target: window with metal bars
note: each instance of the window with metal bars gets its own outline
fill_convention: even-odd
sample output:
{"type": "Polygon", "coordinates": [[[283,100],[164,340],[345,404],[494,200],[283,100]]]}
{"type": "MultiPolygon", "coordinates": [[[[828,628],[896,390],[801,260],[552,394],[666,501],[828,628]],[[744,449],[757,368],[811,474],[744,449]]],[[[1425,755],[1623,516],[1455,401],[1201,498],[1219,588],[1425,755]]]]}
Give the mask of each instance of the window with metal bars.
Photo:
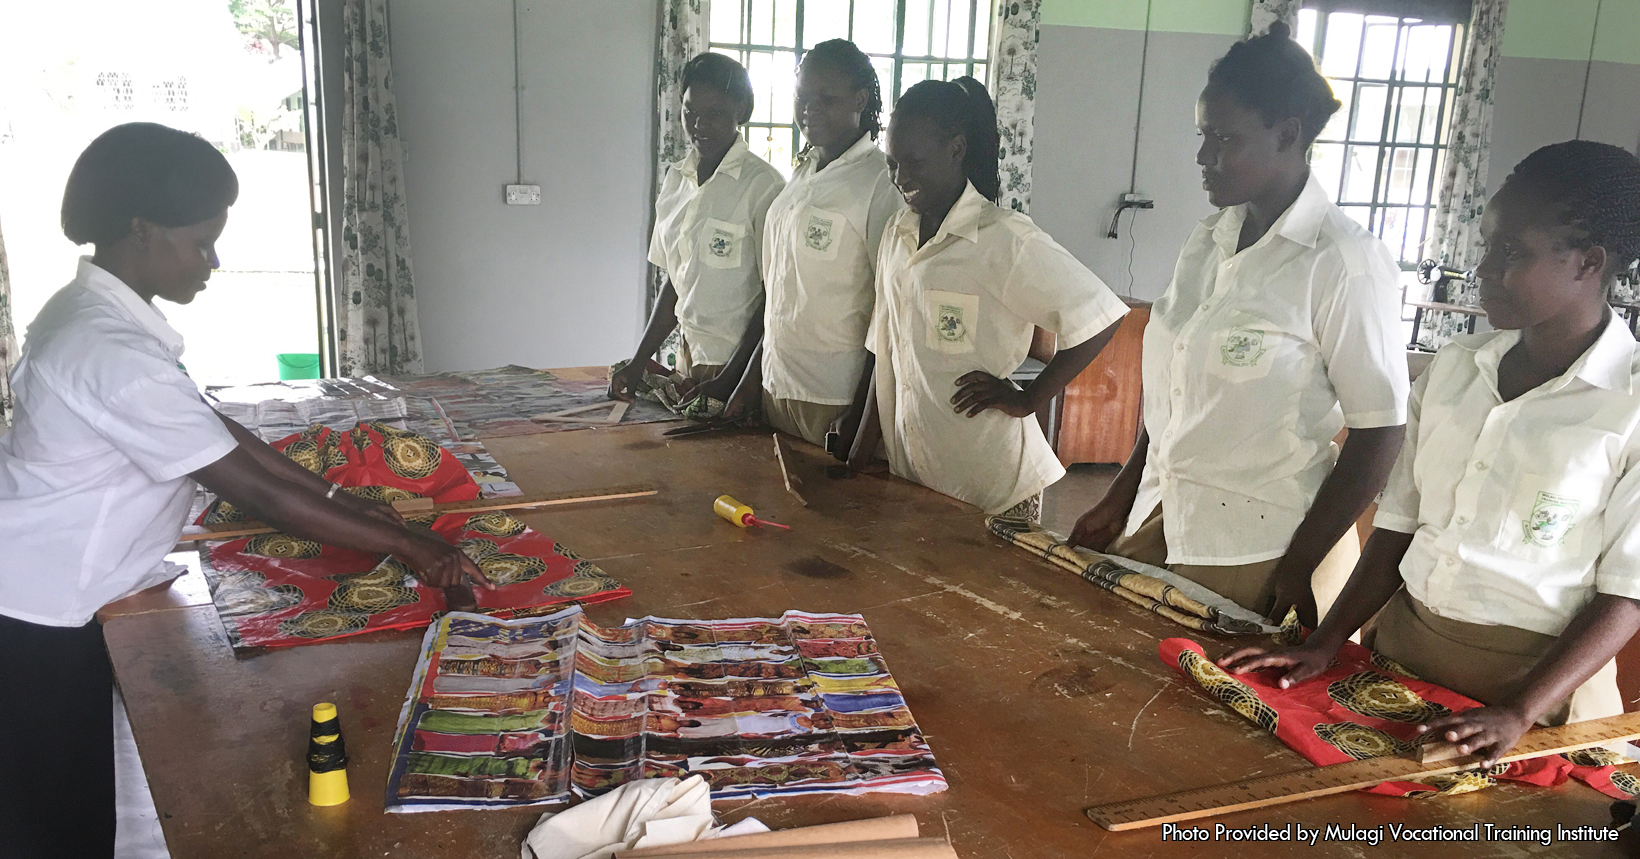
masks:
{"type": "Polygon", "coordinates": [[[745,132],[751,150],[789,177],[802,143],[793,118],[793,94],[796,68],[805,50],[832,38],[850,39],[873,60],[881,84],[885,113],[905,89],[926,78],[947,80],[966,75],[986,80],[993,0],[713,0],[709,21],[709,49],[737,59],[749,71],[757,104],[745,132]]]}
{"type": "Polygon", "coordinates": [[[1380,237],[1404,264],[1415,264],[1431,252],[1425,246],[1442,174],[1451,113],[1461,68],[1468,3],[1445,2],[1363,2],[1312,0],[1300,11],[1294,38],[1314,55],[1342,106],[1316,139],[1311,151],[1311,171],[1343,211],[1380,237]]]}

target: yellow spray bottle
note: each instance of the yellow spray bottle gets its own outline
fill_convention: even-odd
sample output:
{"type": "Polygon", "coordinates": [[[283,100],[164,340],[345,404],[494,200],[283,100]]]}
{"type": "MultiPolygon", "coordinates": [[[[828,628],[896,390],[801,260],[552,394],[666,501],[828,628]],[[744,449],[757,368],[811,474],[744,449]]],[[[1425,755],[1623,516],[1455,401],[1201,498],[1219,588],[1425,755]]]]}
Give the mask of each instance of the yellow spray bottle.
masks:
{"type": "Polygon", "coordinates": [[[334,704],[326,702],[313,705],[308,753],[309,785],[309,802],[316,806],[333,806],[346,802],[350,798],[346,772],[347,756],[340,730],[337,709],[334,704]]]}
{"type": "Polygon", "coordinates": [[[741,528],[753,526],[767,525],[783,529],[790,530],[789,526],[755,518],[754,510],[726,494],[718,497],[714,502],[714,513],[741,528]]]}

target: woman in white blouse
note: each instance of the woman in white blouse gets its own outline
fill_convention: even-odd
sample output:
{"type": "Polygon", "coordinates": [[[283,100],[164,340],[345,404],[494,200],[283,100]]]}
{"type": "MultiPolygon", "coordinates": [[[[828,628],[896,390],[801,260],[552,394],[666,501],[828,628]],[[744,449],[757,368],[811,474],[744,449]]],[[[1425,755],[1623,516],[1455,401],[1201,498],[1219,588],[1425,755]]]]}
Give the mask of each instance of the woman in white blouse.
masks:
{"type": "MultiPolygon", "coordinates": [[[[882,104],[878,80],[869,58],[850,41],[829,39],[805,53],[796,80],[795,117],[807,143],[794,175],[769,209],[762,262],[767,297],[761,359],[752,365],[725,414],[734,416],[760,397],[765,421],[774,428],[823,446],[830,431],[852,439],[860,417],[852,409],[866,360],[865,336],[873,308],[875,255],[885,225],[902,204],[889,179],[885,156],[875,143],[882,104]]],[[[832,451],[839,459],[847,457],[847,449],[834,444],[832,451]]]]}
{"type": "Polygon", "coordinates": [[[879,250],[876,304],[868,340],[876,382],[869,390],[860,432],[852,444],[851,465],[862,467],[882,440],[893,473],[1007,518],[1033,522],[1040,517],[1040,493],[1065,474],[1032,414],[1053,399],[1104,347],[1127,311],[1126,305],[1087,269],[1023,214],[999,208],[998,133],[994,107],[982,84],[968,76],[954,81],[923,81],[907,90],[896,105],[887,135],[890,172],[908,207],[891,220],[879,250]],[[1025,360],[1035,326],[1051,331],[1064,346],[1035,380],[1023,390],[1006,379],[1025,360]]]}
{"type": "Polygon", "coordinates": [[[1401,332],[1398,266],[1383,244],[1338,208],[1310,174],[1305,152],[1339,104],[1308,54],[1277,24],[1270,33],[1237,44],[1213,66],[1197,106],[1203,186],[1219,212],[1197,226],[1181,252],[1172,282],[1153,310],[1143,342],[1144,427],[1131,457],[1103,499],[1078,521],[1072,542],[1173,569],[1243,606],[1279,619],[1293,606],[1308,627],[1346,579],[1360,548],[1352,525],[1382,487],[1401,444],[1409,383],[1401,332]],[[1343,426],[1350,430],[1341,452],[1331,442],[1343,426]]]}
{"type": "Polygon", "coordinates": [[[665,282],[633,360],[610,376],[609,395],[629,401],[656,351],[674,328],[682,329],[676,372],[685,399],[729,400],[761,336],[764,294],[760,262],[766,212],[785,183],[776,169],[749,151],[739,129],[753,115],[754,97],[748,74],[738,62],[722,54],[704,53],[690,60],[683,69],[683,117],[691,148],[684,159],[669,166],[661,181],[648,260],[666,273],[665,282]]]}
{"type": "Polygon", "coordinates": [[[1616,685],[1616,654],[1640,629],[1640,346],[1606,302],[1609,286],[1640,254],[1640,158],[1611,144],[1573,141],[1541,148],[1520,163],[1486,207],[1481,225],[1487,251],[1477,271],[1482,305],[1496,331],[1461,337],[1441,349],[1413,389],[1406,443],[1380,503],[1371,540],[1335,607],[1302,646],[1269,654],[1250,647],[1219,660],[1233,671],[1284,668],[1283,686],[1304,682],[1323,671],[1347,638],[1372,619],[1361,641],[1423,678],[1489,705],[1436,719],[1421,728],[1482,756],[1489,767],[1534,724],[1552,725],[1622,714],[1624,706],[1616,685]]]}

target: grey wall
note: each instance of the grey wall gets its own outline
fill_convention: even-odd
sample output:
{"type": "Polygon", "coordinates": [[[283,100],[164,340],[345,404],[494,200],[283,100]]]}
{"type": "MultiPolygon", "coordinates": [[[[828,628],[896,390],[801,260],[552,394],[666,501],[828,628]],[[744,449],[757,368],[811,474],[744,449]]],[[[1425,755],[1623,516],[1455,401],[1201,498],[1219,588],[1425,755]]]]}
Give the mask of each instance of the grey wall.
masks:
{"type": "Polygon", "coordinates": [[[1177,253],[1195,223],[1213,212],[1201,188],[1193,107],[1211,63],[1235,41],[1229,36],[1155,32],[1150,37],[1137,163],[1137,191],[1157,201],[1155,209],[1124,213],[1117,241],[1105,237],[1119,196],[1128,190],[1134,147],[1134,123],[1143,32],[1128,30],[1067,26],[1043,26],[1040,46],[1031,214],[1032,218],[1118,292],[1148,300],[1159,297],[1169,282],[1177,253]]]}
{"type": "Polygon", "coordinates": [[[603,364],[631,354],[641,325],[652,173],[653,73],[657,0],[528,0],[522,3],[524,180],[542,186],[544,205],[512,208],[502,202],[503,186],[515,180],[512,8],[509,0],[390,0],[392,58],[401,131],[408,147],[405,168],[413,258],[426,370],[476,369],[512,363],[543,367],[603,364]]]}
{"type": "MultiPolygon", "coordinates": [[[[1499,61],[1495,91],[1493,141],[1488,183],[1492,192],[1500,187],[1513,165],[1541,146],[1577,137],[1578,111],[1585,73],[1586,62],[1505,56],[1499,61]]],[[[1588,90],[1581,135],[1584,139],[1603,141],[1640,153],[1640,65],[1596,61],[1588,70],[1588,90]]]]}

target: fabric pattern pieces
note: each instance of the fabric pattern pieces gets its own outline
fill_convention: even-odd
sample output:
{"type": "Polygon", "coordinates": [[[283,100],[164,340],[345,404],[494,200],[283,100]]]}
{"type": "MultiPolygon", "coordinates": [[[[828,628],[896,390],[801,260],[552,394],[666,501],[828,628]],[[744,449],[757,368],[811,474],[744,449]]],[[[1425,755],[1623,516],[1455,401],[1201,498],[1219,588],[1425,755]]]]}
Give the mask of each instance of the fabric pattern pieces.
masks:
{"type": "Polygon", "coordinates": [[[1000,139],[998,162],[1001,185],[998,206],[1021,212],[1028,212],[1032,179],[1037,61],[1041,24],[1041,0],[1004,0],[996,5],[992,50],[995,61],[992,65],[989,87],[996,109],[1000,139]]]}
{"type": "MultiPolygon", "coordinates": [[[[201,563],[224,627],[234,648],[313,643],[379,629],[420,628],[448,609],[441,591],[421,585],[409,567],[394,558],[332,547],[278,533],[208,543],[200,549],[201,563]]],[[[425,528],[465,552],[496,587],[472,589],[481,611],[506,616],[528,615],[569,601],[598,602],[630,595],[630,591],[589,562],[500,510],[475,514],[406,517],[411,526],[425,528]]],[[[380,423],[363,423],[345,433],[318,425],[273,445],[289,458],[360,497],[384,503],[427,497],[438,503],[478,498],[478,486],[455,458],[427,438],[380,423]]],[[[201,524],[237,523],[247,516],[227,502],[217,501],[201,516],[201,524]]]]}
{"type": "MultiPolygon", "coordinates": [[[[1438,716],[1483,706],[1474,700],[1404,673],[1404,669],[1357,644],[1346,642],[1330,668],[1316,679],[1282,690],[1270,671],[1231,676],[1206,657],[1199,643],[1177,637],[1160,642],[1159,657],[1200,690],[1264,729],[1317,766],[1409,753],[1429,737],[1416,734],[1415,726],[1438,716]]],[[[1483,773],[1467,772],[1380,784],[1365,791],[1392,796],[1421,797],[1466,793],[1494,785],[1500,779],[1554,787],[1573,777],[1614,798],[1630,799],[1640,787],[1631,773],[1613,769],[1622,759],[1599,747],[1569,753],[1500,764],[1483,773]]]]}
{"type": "MultiPolygon", "coordinates": [[[[1466,271],[1478,265],[1482,256],[1481,217],[1487,195],[1496,70],[1503,46],[1507,0],[1474,0],[1464,48],[1464,59],[1455,100],[1437,202],[1430,228],[1428,245],[1434,258],[1466,271]]],[[[1469,317],[1455,313],[1426,310],[1414,339],[1421,347],[1436,350],[1459,334],[1466,333],[1469,317]]],[[[1446,303],[1478,307],[1478,287],[1473,283],[1447,285],[1446,303]]]]}
{"type": "Polygon", "coordinates": [[[1191,629],[1229,635],[1244,635],[1271,632],[1275,629],[1260,622],[1255,615],[1221,598],[1213,604],[1191,597],[1181,587],[1206,590],[1160,568],[1149,568],[1150,574],[1135,571],[1130,567],[1144,566],[1130,560],[1068,545],[1064,538],[1035,524],[1005,514],[988,518],[986,524],[991,533],[1132,603],[1191,629]]]}
{"type": "Polygon", "coordinates": [[[683,620],[646,617],[615,628],[599,628],[576,606],[545,617],[511,621],[453,612],[429,629],[401,718],[387,794],[388,811],[419,811],[527,805],[600,794],[637,779],[703,776],[716,797],[803,793],[938,792],[947,785],[862,617],[788,611],[779,618],[683,620]]]}
{"type": "MultiPolygon", "coordinates": [[[[405,394],[435,398],[448,415],[460,440],[517,436],[586,428],[586,424],[530,421],[530,416],[607,401],[608,373],[602,368],[550,371],[511,365],[495,369],[414,376],[387,376],[383,380],[405,394]]],[[[676,416],[656,403],[634,402],[620,422],[630,424],[674,420],[676,416]]]]}
{"type": "Polygon", "coordinates": [[[343,43],[342,178],[343,187],[338,342],[340,375],[360,375],[373,372],[420,373],[423,366],[410,255],[409,230],[403,178],[403,147],[397,122],[389,49],[387,0],[347,0],[343,16],[341,39],[343,43]]]}
{"type": "MultiPolygon", "coordinates": [[[[678,416],[692,420],[703,421],[715,420],[721,417],[727,405],[725,401],[700,395],[688,396],[680,392],[684,383],[688,381],[680,374],[673,372],[663,375],[653,371],[659,366],[652,361],[632,390],[637,398],[656,403],[678,416]]],[[[608,368],[611,375],[618,372],[629,364],[630,360],[622,360],[608,368]]]]}

